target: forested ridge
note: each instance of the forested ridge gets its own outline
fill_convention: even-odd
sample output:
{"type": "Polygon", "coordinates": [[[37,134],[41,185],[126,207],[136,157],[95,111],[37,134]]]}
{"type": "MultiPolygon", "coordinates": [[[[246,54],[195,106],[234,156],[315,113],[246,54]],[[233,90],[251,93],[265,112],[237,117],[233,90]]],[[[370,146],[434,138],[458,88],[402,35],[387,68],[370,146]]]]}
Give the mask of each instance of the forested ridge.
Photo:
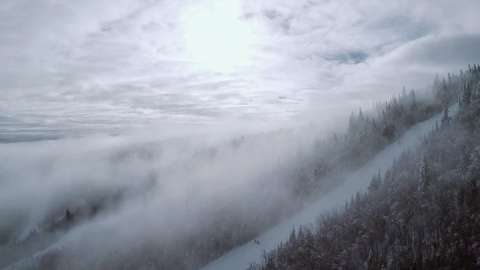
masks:
{"type": "Polygon", "coordinates": [[[292,269],[480,269],[480,196],[479,192],[480,170],[480,67],[474,64],[466,71],[442,81],[436,80],[437,93],[440,100],[456,100],[458,111],[455,115],[449,115],[448,102],[443,103],[444,113],[441,123],[426,137],[418,149],[407,151],[384,173],[373,176],[368,191],[364,194],[358,194],[340,210],[319,218],[317,223],[307,227],[298,228],[292,232],[287,242],[282,244],[275,250],[265,255],[263,263],[249,267],[256,270],[292,269]]]}

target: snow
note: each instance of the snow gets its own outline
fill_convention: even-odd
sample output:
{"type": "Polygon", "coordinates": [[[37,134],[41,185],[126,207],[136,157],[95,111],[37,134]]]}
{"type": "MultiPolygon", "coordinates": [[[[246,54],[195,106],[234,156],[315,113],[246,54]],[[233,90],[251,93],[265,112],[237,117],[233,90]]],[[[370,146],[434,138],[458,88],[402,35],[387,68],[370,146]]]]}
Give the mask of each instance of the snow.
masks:
{"type": "MultiPolygon", "coordinates": [[[[282,242],[287,240],[292,229],[313,224],[321,215],[336,209],[341,209],[349,199],[358,192],[364,192],[367,188],[371,180],[372,176],[379,172],[383,172],[390,167],[394,160],[398,158],[404,150],[414,148],[440,121],[442,113],[432,118],[416,125],[406,132],[398,141],[387,147],[373,158],[372,160],[358,170],[345,176],[345,180],[342,185],[325,195],[315,202],[300,212],[289,219],[275,226],[258,237],[255,241],[251,241],[230,251],[216,260],[203,267],[201,270],[233,270],[240,269],[244,270],[249,267],[252,263],[257,263],[261,261],[263,254],[274,249],[282,242]]],[[[450,109],[450,114],[454,115],[458,108],[455,106],[450,109]]]]}

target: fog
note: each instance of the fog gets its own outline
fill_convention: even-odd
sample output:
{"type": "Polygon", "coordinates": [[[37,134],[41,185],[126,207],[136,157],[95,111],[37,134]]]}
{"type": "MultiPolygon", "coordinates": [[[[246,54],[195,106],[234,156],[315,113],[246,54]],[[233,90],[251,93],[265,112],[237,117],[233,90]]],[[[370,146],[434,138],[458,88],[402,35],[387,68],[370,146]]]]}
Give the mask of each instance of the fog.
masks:
{"type": "MultiPolygon", "coordinates": [[[[471,1],[395,1],[295,1],[277,0],[173,1],[139,0],[103,1],[3,0],[0,7],[0,84],[0,267],[33,268],[56,266],[71,269],[104,269],[126,264],[125,268],[138,266],[137,261],[145,262],[145,268],[161,268],[157,261],[184,261],[186,268],[195,268],[237,244],[247,241],[301,209],[309,200],[302,201],[291,193],[296,178],[312,179],[317,160],[330,160],[328,139],[345,131],[351,111],[368,111],[405,90],[418,89],[418,98],[430,95],[431,83],[436,74],[444,75],[480,61],[480,30],[477,17],[478,3],[471,1]],[[231,240],[224,244],[215,237],[231,240]],[[207,253],[196,256],[194,250],[207,253]]],[[[329,177],[318,193],[328,191],[341,181],[329,177]]]]}
{"type": "MultiPolygon", "coordinates": [[[[221,246],[216,251],[215,243],[230,239],[237,245],[254,238],[261,232],[291,216],[309,203],[311,198],[294,192],[299,178],[320,183],[317,194],[324,194],[345,180],[336,177],[349,171],[340,171],[321,181],[316,171],[325,164],[335,164],[340,153],[331,153],[332,133],[344,133],[347,119],[333,118],[338,123],[330,126],[323,122],[267,130],[244,126],[205,130],[194,128],[156,135],[153,131],[116,135],[93,135],[74,138],[0,144],[0,233],[1,247],[0,266],[12,269],[42,269],[52,267],[75,269],[102,269],[121,266],[128,267],[148,266],[173,268],[178,259],[188,269],[196,268],[216,258],[234,246],[221,246]]],[[[418,94],[418,101],[431,99],[430,95],[418,94]]],[[[334,170],[342,169],[343,164],[339,161],[334,170]]],[[[365,111],[366,115],[376,115],[376,111],[365,111]]]]}
{"type": "Polygon", "coordinates": [[[1,145],[0,158],[1,185],[0,198],[0,230],[8,244],[1,249],[7,255],[0,260],[3,266],[36,253],[59,248],[68,264],[88,265],[118,259],[121,254],[130,254],[131,250],[150,245],[165,247],[173,246],[186,237],[211,230],[212,223],[223,215],[237,216],[246,223],[254,223],[258,216],[267,213],[274,203],[289,200],[289,194],[285,188],[289,177],[293,176],[298,168],[307,166],[312,157],[317,134],[304,129],[250,134],[244,136],[220,135],[157,139],[146,136],[127,137],[96,136],[87,138],[8,144],[1,145]],[[67,208],[78,218],[74,227],[65,231],[56,229],[53,234],[47,229],[64,216],[67,208]],[[40,241],[36,237],[46,234],[48,238],[40,240],[47,245],[30,253],[28,246],[40,241]],[[97,205],[100,210],[91,217],[92,205],[97,205]]]}

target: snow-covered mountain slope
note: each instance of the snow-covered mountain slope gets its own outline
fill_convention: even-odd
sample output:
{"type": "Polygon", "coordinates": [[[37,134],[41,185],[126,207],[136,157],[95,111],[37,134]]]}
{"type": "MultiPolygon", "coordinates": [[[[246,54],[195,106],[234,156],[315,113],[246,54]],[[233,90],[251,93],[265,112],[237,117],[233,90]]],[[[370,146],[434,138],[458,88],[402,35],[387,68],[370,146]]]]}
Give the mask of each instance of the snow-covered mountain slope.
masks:
{"type": "MultiPolygon", "coordinates": [[[[424,136],[430,132],[441,119],[441,114],[428,120],[418,124],[413,127],[402,136],[399,140],[382,151],[363,167],[356,171],[345,176],[343,184],[321,198],[291,218],[277,225],[261,235],[255,240],[234,249],[223,256],[205,266],[202,270],[242,270],[248,268],[252,263],[259,262],[264,254],[274,249],[283,241],[287,240],[292,229],[297,228],[302,225],[306,225],[313,224],[321,215],[333,210],[339,209],[353,196],[358,192],[365,191],[369,184],[373,175],[380,171],[382,172],[389,168],[394,160],[400,156],[402,152],[408,149],[412,149],[419,144],[424,136]]],[[[449,110],[452,115],[457,112],[457,107],[454,106],[449,110]]]]}

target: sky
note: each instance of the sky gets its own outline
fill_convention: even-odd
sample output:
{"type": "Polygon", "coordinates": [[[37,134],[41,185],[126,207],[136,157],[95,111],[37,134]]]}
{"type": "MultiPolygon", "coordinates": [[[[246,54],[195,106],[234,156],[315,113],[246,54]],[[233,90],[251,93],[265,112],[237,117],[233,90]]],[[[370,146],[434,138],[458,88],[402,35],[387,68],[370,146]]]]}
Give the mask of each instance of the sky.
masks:
{"type": "Polygon", "coordinates": [[[326,124],[336,115],[349,114],[352,109],[369,105],[398,93],[403,88],[427,89],[435,75],[456,72],[470,63],[480,63],[480,27],[477,19],[480,2],[463,0],[453,2],[445,0],[434,1],[410,0],[395,1],[313,0],[224,0],[172,1],[150,0],[64,0],[2,0],[0,4],[0,61],[3,66],[0,70],[0,137],[4,140],[23,136],[42,137],[103,132],[120,132],[148,127],[161,133],[180,129],[185,126],[232,125],[282,126],[315,120],[326,124]]]}

